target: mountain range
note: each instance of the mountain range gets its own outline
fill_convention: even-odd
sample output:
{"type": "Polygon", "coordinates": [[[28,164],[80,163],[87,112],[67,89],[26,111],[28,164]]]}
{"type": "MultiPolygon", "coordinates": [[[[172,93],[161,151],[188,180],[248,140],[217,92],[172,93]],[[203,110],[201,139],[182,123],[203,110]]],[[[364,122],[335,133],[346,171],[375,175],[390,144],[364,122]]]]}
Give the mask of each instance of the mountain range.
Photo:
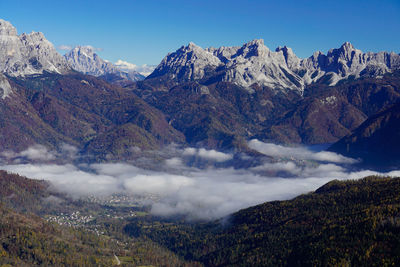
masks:
{"type": "Polygon", "coordinates": [[[285,47],[278,47],[274,52],[265,46],[263,40],[254,40],[239,47],[225,47],[204,49],[190,42],[188,46],[183,46],[175,52],[167,55],[148,78],[164,78],[179,81],[203,81],[207,80],[232,82],[246,88],[251,92],[250,86],[256,84],[282,90],[289,89],[297,91],[302,94],[306,86],[321,80],[331,86],[336,84],[341,80],[351,77],[355,78],[367,76],[377,77],[383,74],[400,68],[400,56],[392,52],[366,53],[354,48],[349,42],[344,43],[339,49],[330,49],[326,56],[321,52],[315,52],[310,58],[300,59],[294,54],[291,48],[285,47]]]}
{"type": "MultiPolygon", "coordinates": [[[[27,156],[30,147],[45,148],[34,153],[55,154],[45,162],[54,174],[59,166],[76,167],[76,176],[83,175],[92,189],[101,182],[103,187],[112,187],[111,180],[121,180],[117,188],[145,183],[157,188],[178,187],[177,192],[189,198],[202,198],[216,206],[221,196],[198,194],[196,186],[187,192],[183,184],[191,184],[191,169],[206,170],[204,176],[232,175],[240,185],[247,183],[254,187],[258,178],[265,180],[261,172],[247,182],[244,167],[265,167],[267,173],[275,157],[253,149],[247,144],[250,139],[276,143],[308,145],[333,143],[327,150],[363,160],[357,165],[384,171],[397,169],[400,162],[400,55],[393,52],[364,53],[347,42],[325,54],[318,52],[305,59],[298,58],[289,47],[279,47],[273,51],[266,47],[263,40],[253,40],[239,47],[201,48],[192,42],[167,55],[155,69],[142,69],[151,73],[145,78],[134,65],[121,60],[114,64],[100,58],[92,46],[78,46],[62,57],[40,31],[18,35],[16,29],[8,21],[0,20],[0,157],[3,164],[20,164],[32,169],[40,160],[27,156]],[[190,161],[186,166],[174,153],[181,148],[190,161]],[[64,159],[65,148],[79,151],[70,159],[64,159]],[[170,171],[166,180],[161,179],[166,165],[170,171]],[[123,180],[131,171],[137,174],[130,180],[123,180]],[[208,155],[201,161],[194,156],[202,153],[208,155]],[[218,166],[226,166],[226,172],[219,172],[218,166]],[[219,156],[230,160],[216,163],[219,156]],[[135,160],[133,166],[128,167],[130,160],[135,160]],[[240,176],[231,173],[237,168],[240,176]],[[112,176],[116,171],[122,176],[112,176]]],[[[95,196],[77,199],[58,191],[45,181],[39,181],[0,171],[0,265],[30,266],[34,265],[77,266],[148,266],[305,266],[312,265],[367,266],[396,265],[400,260],[399,215],[400,179],[373,176],[354,181],[332,181],[313,192],[301,195],[291,200],[269,202],[241,210],[216,221],[202,222],[181,221],[177,218],[160,218],[150,213],[149,203],[162,204],[165,199],[187,211],[193,210],[171,196],[142,191],[150,197],[132,203],[129,196],[115,194],[108,200],[95,196]]],[[[296,165],[285,158],[292,155],[283,152],[273,171],[286,173],[286,169],[308,172],[311,165],[325,176],[328,169],[336,175],[343,175],[346,164],[355,161],[350,159],[341,165],[307,158],[297,160],[307,164],[296,165]]],[[[224,186],[233,192],[244,192],[243,197],[248,198],[246,191],[237,191],[229,180],[222,180],[215,187],[224,186]]],[[[199,173],[199,180],[212,192],[212,185],[199,173]]],[[[350,178],[365,172],[347,172],[350,178]]],[[[277,184],[290,179],[272,178],[277,184]]],[[[208,202],[195,202],[195,208],[208,202]]],[[[167,204],[160,209],[172,209],[167,204]]]]}
{"type": "Polygon", "coordinates": [[[18,35],[16,28],[6,21],[0,19],[0,70],[12,76],[24,76],[36,74],[43,74],[43,71],[62,74],[68,73],[72,70],[95,76],[114,76],[126,80],[135,81],[144,79],[144,76],[134,70],[115,65],[100,58],[91,46],[77,46],[65,55],[61,56],[56,50],[54,46],[47,40],[41,32],[33,32],[30,34],[24,34],[18,35]]]}
{"type": "Polygon", "coordinates": [[[72,144],[86,153],[91,153],[101,158],[111,157],[122,158],[132,156],[132,148],[153,149],[171,143],[220,149],[224,150],[249,151],[247,140],[255,138],[265,141],[284,143],[319,144],[335,142],[351,133],[369,117],[391,106],[400,100],[400,55],[393,52],[363,53],[347,42],[337,49],[330,49],[326,55],[318,51],[308,58],[300,59],[286,46],[271,50],[265,46],[263,40],[254,40],[239,47],[202,48],[192,43],[167,55],[149,76],[145,78],[133,70],[134,66],[122,61],[113,64],[100,58],[91,47],[78,46],[64,56],[60,55],[42,33],[20,34],[8,21],[0,20],[0,83],[1,93],[0,108],[3,115],[0,120],[1,145],[6,149],[19,151],[33,144],[41,144],[55,149],[64,143],[72,144]]]}
{"type": "Polygon", "coordinates": [[[16,28],[6,21],[0,19],[0,71],[6,73],[11,76],[23,76],[37,74],[41,74],[45,71],[62,74],[63,73],[67,73],[70,69],[65,59],[59,54],[51,43],[46,39],[42,33],[38,32],[33,32],[29,34],[24,34],[18,35],[16,28]]]}

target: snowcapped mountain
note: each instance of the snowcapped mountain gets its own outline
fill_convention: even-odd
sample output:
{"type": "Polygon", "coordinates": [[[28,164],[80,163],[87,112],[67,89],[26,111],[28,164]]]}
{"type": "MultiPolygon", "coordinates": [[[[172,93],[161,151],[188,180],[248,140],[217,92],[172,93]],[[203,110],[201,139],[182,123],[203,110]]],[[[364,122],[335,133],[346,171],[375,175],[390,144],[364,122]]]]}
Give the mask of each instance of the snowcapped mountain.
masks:
{"type": "Polygon", "coordinates": [[[204,49],[192,43],[187,46],[183,46],[176,51],[167,55],[147,79],[163,76],[176,81],[188,81],[210,79],[231,82],[249,88],[254,83],[273,88],[297,90],[301,94],[305,86],[324,78],[329,85],[334,85],[339,81],[352,75],[356,78],[362,76],[378,76],[396,69],[400,69],[400,55],[392,52],[366,53],[354,48],[350,43],[346,42],[338,49],[332,49],[325,55],[320,52],[314,53],[311,57],[304,59],[299,58],[293,53],[292,49],[285,46],[279,47],[274,51],[265,46],[263,40],[254,40],[239,47],[225,47],[204,49]]]}
{"type": "Polygon", "coordinates": [[[93,47],[89,46],[77,46],[71,50],[71,51],[64,55],[65,58],[69,64],[74,70],[87,74],[95,76],[114,75],[118,76],[124,79],[135,81],[144,79],[144,76],[134,70],[130,69],[122,69],[108,61],[104,60],[98,56],[95,52],[93,47]]]}
{"type": "Polygon", "coordinates": [[[0,72],[4,72],[12,76],[22,76],[36,74],[40,74],[45,71],[49,72],[62,73],[68,72],[70,69],[65,59],[59,54],[57,52],[52,43],[47,40],[41,32],[33,32],[29,34],[24,34],[18,35],[16,28],[7,21],[0,19],[0,72]]]}

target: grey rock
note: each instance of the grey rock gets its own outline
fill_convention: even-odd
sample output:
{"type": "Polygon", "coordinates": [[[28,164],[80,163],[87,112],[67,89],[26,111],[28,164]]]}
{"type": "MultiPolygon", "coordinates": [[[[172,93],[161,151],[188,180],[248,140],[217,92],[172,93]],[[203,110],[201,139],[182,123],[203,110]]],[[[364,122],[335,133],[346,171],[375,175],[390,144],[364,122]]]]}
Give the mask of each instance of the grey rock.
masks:
{"type": "Polygon", "coordinates": [[[337,49],[331,49],[326,55],[321,52],[315,52],[311,57],[304,59],[298,58],[290,47],[278,47],[274,52],[266,47],[263,40],[254,40],[239,47],[225,47],[204,49],[192,43],[187,46],[183,46],[176,51],[167,55],[147,79],[163,76],[176,81],[193,81],[213,78],[220,81],[229,81],[247,88],[252,92],[250,85],[257,84],[280,90],[294,90],[301,94],[306,86],[317,81],[325,76],[328,83],[331,87],[339,81],[352,75],[356,78],[363,76],[379,76],[400,68],[400,55],[392,52],[366,53],[354,48],[352,44],[347,42],[337,49]]]}
{"type": "Polygon", "coordinates": [[[9,83],[7,77],[0,73],[0,90],[1,98],[4,99],[9,96],[12,92],[12,89],[9,83]]]}
{"type": "Polygon", "coordinates": [[[47,40],[41,32],[33,32],[29,34],[24,33],[20,35],[17,34],[17,30],[7,21],[0,19],[0,71],[12,76],[22,76],[36,74],[41,74],[45,71],[59,73],[67,73],[70,69],[65,59],[57,52],[52,43],[47,40]]]}
{"type": "Polygon", "coordinates": [[[77,46],[70,51],[66,54],[64,56],[67,61],[72,68],[76,71],[95,76],[100,76],[113,74],[127,80],[136,81],[144,79],[144,76],[137,72],[136,71],[124,70],[105,60],[99,57],[91,46],[77,46]]]}

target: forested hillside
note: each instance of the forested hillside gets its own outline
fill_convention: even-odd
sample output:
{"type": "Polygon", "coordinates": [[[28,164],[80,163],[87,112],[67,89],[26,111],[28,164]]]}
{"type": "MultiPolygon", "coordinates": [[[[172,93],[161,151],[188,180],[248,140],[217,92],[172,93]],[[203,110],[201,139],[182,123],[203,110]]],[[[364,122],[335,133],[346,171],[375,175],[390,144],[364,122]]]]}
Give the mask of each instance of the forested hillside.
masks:
{"type": "Polygon", "coordinates": [[[4,171],[0,171],[0,266],[108,266],[116,266],[120,260],[120,266],[139,266],[143,265],[158,266],[201,266],[197,263],[185,262],[170,251],[147,239],[141,238],[131,238],[122,233],[126,222],[118,219],[109,219],[105,220],[98,218],[92,221],[89,225],[71,226],[61,225],[45,220],[47,211],[56,214],[60,210],[64,212],[71,210],[85,210],[90,209],[94,212],[102,207],[82,201],[73,201],[61,194],[49,191],[48,182],[33,180],[14,174],[10,174],[4,171]],[[52,204],[57,197],[61,205],[52,204]]]}
{"type": "Polygon", "coordinates": [[[269,202],[237,212],[231,216],[212,223],[200,224],[176,224],[168,222],[152,223],[136,220],[125,228],[128,233],[147,236],[188,259],[199,260],[207,266],[345,266],[397,266],[400,262],[400,178],[391,178],[369,177],[355,181],[332,181],[312,193],[299,196],[293,200],[269,202]]]}

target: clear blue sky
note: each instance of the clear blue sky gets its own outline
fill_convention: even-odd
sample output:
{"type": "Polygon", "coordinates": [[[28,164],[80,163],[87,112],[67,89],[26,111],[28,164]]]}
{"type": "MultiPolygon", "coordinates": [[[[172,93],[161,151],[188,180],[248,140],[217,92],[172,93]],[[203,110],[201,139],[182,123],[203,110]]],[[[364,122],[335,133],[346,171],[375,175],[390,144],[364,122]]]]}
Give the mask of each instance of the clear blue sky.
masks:
{"type": "Polygon", "coordinates": [[[10,21],[21,32],[41,31],[57,47],[61,45],[91,45],[101,49],[100,56],[113,62],[121,59],[137,64],[158,64],[165,55],[192,41],[202,47],[237,46],[256,38],[262,38],[271,50],[280,45],[286,45],[292,48],[299,57],[309,57],[316,49],[325,53],[331,48],[339,47],[344,41],[350,41],[355,47],[365,51],[391,51],[400,52],[400,0],[288,0],[284,1],[254,0],[149,0],[143,1],[125,0],[99,0],[95,1],[61,0],[0,0],[0,18],[10,21]]]}

